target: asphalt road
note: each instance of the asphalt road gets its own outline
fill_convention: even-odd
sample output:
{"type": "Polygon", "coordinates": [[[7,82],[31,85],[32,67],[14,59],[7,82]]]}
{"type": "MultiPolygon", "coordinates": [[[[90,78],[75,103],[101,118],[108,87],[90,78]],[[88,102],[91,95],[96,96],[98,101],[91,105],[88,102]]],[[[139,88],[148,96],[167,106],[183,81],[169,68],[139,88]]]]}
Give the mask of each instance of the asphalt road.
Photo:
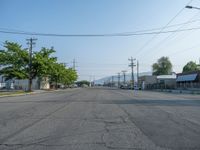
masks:
{"type": "Polygon", "coordinates": [[[110,149],[123,150],[200,150],[200,95],[182,95],[152,92],[134,91],[103,89],[72,89],[72,90],[15,97],[0,98],[0,150],[89,150],[108,150],[110,149]]]}

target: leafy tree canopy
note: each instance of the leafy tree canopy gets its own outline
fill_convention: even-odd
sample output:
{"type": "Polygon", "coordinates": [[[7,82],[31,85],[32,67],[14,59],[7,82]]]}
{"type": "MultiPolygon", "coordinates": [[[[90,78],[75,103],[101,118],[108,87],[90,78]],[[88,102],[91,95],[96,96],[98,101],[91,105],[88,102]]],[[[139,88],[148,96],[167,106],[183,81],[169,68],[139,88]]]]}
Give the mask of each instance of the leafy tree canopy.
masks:
{"type": "Polygon", "coordinates": [[[0,53],[0,63],[2,67],[1,71],[0,69],[0,74],[5,75],[3,76],[7,79],[6,80],[15,78],[20,79],[24,79],[28,78],[28,74],[27,73],[28,71],[29,57],[27,49],[22,49],[22,46],[16,43],[8,42],[6,41],[4,46],[6,50],[1,50],[0,53]]]}
{"type": "Polygon", "coordinates": [[[183,73],[187,72],[200,70],[199,65],[198,66],[195,62],[192,61],[188,62],[183,68],[183,72],[182,70],[183,73]]]}
{"type": "MultiPolygon", "coordinates": [[[[58,63],[56,57],[52,56],[56,51],[52,48],[48,49],[43,47],[40,51],[34,52],[32,56],[31,78],[33,79],[37,77],[41,78],[44,77],[49,77],[51,82],[61,83],[64,84],[68,85],[73,83],[73,82],[77,80],[77,73],[73,69],[67,68],[62,64],[58,63]]],[[[28,79],[29,77],[29,54],[28,49],[23,49],[22,46],[16,43],[6,41],[4,46],[5,50],[0,50],[0,64],[2,68],[0,71],[0,74],[4,76],[6,80],[13,79],[28,79]]]]}
{"type": "Polygon", "coordinates": [[[172,70],[172,64],[169,59],[168,57],[160,57],[162,58],[158,59],[157,63],[154,63],[152,66],[153,71],[153,75],[166,75],[171,74],[172,70]]]}
{"type": "Polygon", "coordinates": [[[76,82],[76,83],[78,86],[87,85],[89,86],[90,84],[90,82],[86,80],[84,80],[80,81],[76,82]]]}

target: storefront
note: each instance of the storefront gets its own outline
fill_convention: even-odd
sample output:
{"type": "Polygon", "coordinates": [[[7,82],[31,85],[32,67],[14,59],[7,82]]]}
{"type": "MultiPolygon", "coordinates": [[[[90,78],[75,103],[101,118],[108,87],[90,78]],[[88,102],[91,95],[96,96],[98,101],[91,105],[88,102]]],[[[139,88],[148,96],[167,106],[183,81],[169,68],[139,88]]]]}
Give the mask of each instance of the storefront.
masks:
{"type": "Polygon", "coordinates": [[[177,88],[181,88],[185,89],[190,88],[200,88],[200,71],[196,71],[192,72],[184,73],[177,74],[177,80],[176,78],[177,88]]]}

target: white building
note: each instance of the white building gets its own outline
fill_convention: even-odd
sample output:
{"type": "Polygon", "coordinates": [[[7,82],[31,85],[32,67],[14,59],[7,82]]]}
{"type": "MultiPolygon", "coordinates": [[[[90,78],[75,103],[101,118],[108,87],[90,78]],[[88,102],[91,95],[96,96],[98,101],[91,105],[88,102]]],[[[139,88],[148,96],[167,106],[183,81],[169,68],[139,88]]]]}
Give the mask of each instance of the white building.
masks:
{"type": "MultiPolygon", "coordinates": [[[[19,79],[5,81],[3,77],[1,75],[0,77],[0,89],[4,89],[2,88],[8,89],[23,90],[25,91],[28,90],[29,81],[28,79],[22,80],[17,80],[19,79]]],[[[35,79],[33,79],[32,82],[32,88],[33,90],[44,89],[49,89],[50,87],[50,86],[48,78],[43,78],[43,80],[41,81],[37,78],[35,79]]]]}
{"type": "Polygon", "coordinates": [[[5,84],[3,76],[0,76],[0,89],[6,88],[6,82],[5,84]]]}

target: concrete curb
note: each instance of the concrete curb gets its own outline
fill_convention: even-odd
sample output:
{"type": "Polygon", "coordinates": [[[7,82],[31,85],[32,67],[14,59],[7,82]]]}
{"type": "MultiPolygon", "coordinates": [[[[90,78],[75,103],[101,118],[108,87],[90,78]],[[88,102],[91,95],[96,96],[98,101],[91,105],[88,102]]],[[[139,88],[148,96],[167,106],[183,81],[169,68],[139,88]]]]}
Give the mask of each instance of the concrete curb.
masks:
{"type": "Polygon", "coordinates": [[[14,94],[4,95],[0,96],[0,98],[9,97],[22,96],[31,95],[43,93],[47,93],[45,92],[42,92],[38,93],[26,93],[14,94]]]}
{"type": "Polygon", "coordinates": [[[152,91],[160,92],[164,92],[178,94],[194,94],[199,95],[200,93],[200,91],[196,91],[186,90],[154,90],[152,91]]]}

